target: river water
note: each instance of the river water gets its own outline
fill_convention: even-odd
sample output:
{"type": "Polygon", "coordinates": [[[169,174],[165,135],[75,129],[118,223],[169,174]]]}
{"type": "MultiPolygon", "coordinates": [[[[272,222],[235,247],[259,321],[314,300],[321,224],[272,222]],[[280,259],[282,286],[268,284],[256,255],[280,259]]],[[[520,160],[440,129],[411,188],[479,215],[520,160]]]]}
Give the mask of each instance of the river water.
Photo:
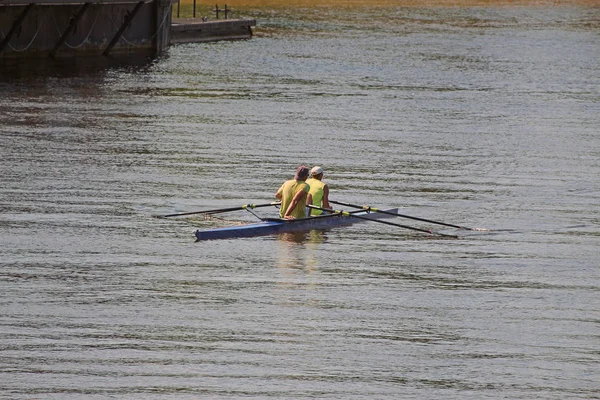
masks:
{"type": "MultiPolygon", "coordinates": [[[[0,399],[239,399],[466,399],[600,399],[600,62],[600,8],[584,6],[528,7],[269,7],[245,9],[245,17],[258,18],[255,38],[248,41],[177,45],[159,59],[108,66],[79,62],[41,68],[27,64],[4,69],[0,85],[0,399]],[[257,219],[245,210],[205,221],[199,214],[183,218],[155,218],[162,214],[271,202],[278,186],[301,164],[322,166],[334,200],[381,207],[399,207],[401,213],[490,231],[460,230],[398,218],[397,223],[459,235],[458,240],[375,223],[303,234],[194,243],[193,231],[257,219]]],[[[255,213],[271,217],[277,210],[261,207],[255,213]]]]}

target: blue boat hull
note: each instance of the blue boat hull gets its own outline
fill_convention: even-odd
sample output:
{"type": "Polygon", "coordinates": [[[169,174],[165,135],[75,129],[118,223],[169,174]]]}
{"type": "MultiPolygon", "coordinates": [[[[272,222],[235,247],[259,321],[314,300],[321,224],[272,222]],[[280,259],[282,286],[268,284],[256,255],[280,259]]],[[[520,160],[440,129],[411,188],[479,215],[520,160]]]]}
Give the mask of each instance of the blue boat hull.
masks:
{"type": "MultiPolygon", "coordinates": [[[[361,222],[366,222],[365,218],[372,219],[390,218],[390,215],[381,213],[369,213],[365,211],[360,211],[352,214],[361,217],[359,218],[337,214],[331,215],[324,215],[302,219],[291,220],[275,219],[269,219],[261,222],[239,226],[235,226],[206,230],[195,230],[196,241],[263,236],[281,233],[309,231],[315,229],[328,229],[342,226],[346,226],[361,222]]],[[[385,210],[385,211],[395,213],[399,210],[396,209],[385,210]]]]}

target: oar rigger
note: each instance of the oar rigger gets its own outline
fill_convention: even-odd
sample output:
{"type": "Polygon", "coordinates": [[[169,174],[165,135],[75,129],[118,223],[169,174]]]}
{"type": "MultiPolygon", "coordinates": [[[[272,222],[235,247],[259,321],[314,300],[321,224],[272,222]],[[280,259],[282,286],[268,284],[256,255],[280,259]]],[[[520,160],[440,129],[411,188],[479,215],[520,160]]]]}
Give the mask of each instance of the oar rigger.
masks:
{"type": "Polygon", "coordinates": [[[358,205],[349,203],[330,200],[330,203],[366,210],[370,212],[375,212],[387,214],[392,215],[403,218],[411,219],[419,221],[451,227],[459,229],[478,231],[489,231],[488,229],[482,228],[471,228],[463,226],[441,222],[423,218],[406,215],[398,213],[388,213],[387,211],[376,208],[371,206],[365,205],[358,205]]]}
{"type": "MultiPolygon", "coordinates": [[[[431,235],[436,235],[456,238],[458,236],[433,231],[400,224],[387,221],[383,220],[375,219],[370,218],[346,211],[341,210],[327,209],[319,207],[313,205],[309,205],[308,207],[322,210],[323,211],[329,212],[337,214],[344,216],[351,217],[384,224],[403,228],[421,232],[430,234],[431,235]]],[[[393,213],[389,212],[390,215],[396,215],[393,213]]]]}

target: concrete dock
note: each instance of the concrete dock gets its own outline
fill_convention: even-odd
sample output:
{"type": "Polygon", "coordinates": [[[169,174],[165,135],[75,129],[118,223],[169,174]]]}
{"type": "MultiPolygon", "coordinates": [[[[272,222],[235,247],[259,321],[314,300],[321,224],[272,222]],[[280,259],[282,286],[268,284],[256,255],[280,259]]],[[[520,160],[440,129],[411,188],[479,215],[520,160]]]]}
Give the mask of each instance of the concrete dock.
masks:
{"type": "Polygon", "coordinates": [[[201,19],[185,18],[173,18],[171,26],[171,43],[174,44],[180,43],[207,42],[223,40],[231,40],[250,39],[252,36],[252,27],[256,26],[256,20],[233,19],[225,20],[205,21],[201,19]]]}

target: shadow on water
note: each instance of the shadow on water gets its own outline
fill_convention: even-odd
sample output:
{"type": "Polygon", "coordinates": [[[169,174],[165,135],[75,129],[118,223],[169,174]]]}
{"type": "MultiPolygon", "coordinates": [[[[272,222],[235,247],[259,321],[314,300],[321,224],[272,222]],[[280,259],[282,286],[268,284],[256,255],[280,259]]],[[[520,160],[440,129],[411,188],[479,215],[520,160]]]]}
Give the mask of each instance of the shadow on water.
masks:
{"type": "Polygon", "coordinates": [[[131,70],[143,72],[152,67],[161,58],[155,58],[148,54],[131,54],[129,55],[120,55],[108,57],[100,57],[96,56],[58,59],[44,58],[24,58],[6,59],[0,58],[0,83],[29,82],[47,78],[59,78],[82,77],[91,76],[104,73],[112,69],[125,70],[131,70]]]}

